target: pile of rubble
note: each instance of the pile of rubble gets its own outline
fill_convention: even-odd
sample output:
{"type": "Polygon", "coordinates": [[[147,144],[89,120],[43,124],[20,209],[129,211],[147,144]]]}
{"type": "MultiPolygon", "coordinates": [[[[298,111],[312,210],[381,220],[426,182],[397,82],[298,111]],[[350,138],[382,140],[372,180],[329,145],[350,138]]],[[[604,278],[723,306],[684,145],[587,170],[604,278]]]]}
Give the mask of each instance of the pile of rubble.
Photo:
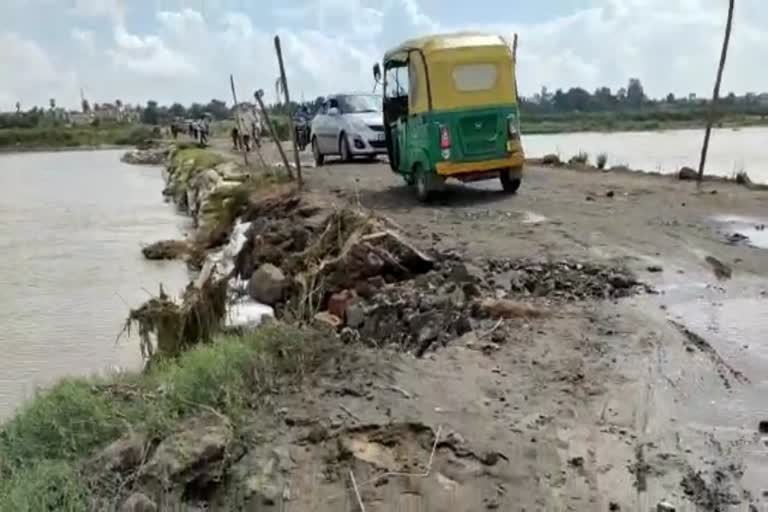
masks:
{"type": "Polygon", "coordinates": [[[408,241],[394,224],[386,218],[351,209],[334,210],[313,203],[292,193],[287,193],[255,203],[244,217],[250,224],[245,243],[235,260],[235,273],[251,299],[274,308],[276,315],[333,329],[350,341],[356,340],[376,346],[391,346],[420,355],[434,347],[443,345],[469,332],[490,328],[501,318],[531,318],[546,315],[546,305],[553,301],[576,301],[594,299],[615,299],[648,290],[632,274],[621,266],[572,261],[487,260],[474,266],[455,255],[425,253],[408,241]]]}
{"type": "Polygon", "coordinates": [[[526,259],[508,260],[496,260],[487,261],[486,269],[489,274],[498,276],[496,282],[508,280],[510,293],[515,296],[545,297],[556,300],[575,301],[594,299],[614,299],[626,297],[638,293],[652,291],[648,286],[638,281],[631,272],[621,265],[609,265],[565,259],[550,261],[542,261],[526,259]]]}

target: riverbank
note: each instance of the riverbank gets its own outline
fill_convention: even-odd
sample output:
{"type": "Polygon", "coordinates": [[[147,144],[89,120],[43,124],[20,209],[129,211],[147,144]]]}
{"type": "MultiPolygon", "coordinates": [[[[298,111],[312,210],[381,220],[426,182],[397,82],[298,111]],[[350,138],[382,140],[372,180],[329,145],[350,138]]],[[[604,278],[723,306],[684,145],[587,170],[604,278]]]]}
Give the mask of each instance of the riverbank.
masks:
{"type": "Polygon", "coordinates": [[[134,146],[154,137],[151,127],[129,124],[106,124],[102,126],[76,126],[70,127],[60,126],[28,128],[0,129],[0,152],[69,150],[76,149],[100,149],[129,146],[134,146]]]}
{"type": "MultiPolygon", "coordinates": [[[[78,509],[117,504],[171,506],[335,511],[362,504],[392,511],[404,506],[469,510],[518,508],[624,510],[693,506],[712,512],[730,504],[759,505],[759,463],[744,471],[743,462],[756,453],[756,397],[766,392],[758,377],[761,345],[757,339],[729,339],[730,345],[751,346],[735,354],[709,330],[673,313],[689,292],[723,304],[736,297],[758,317],[768,270],[762,249],[735,243],[709,219],[720,212],[759,218],[765,196],[730,183],[707,183],[703,192],[678,181],[640,174],[594,172],[530,166],[518,196],[501,194],[496,183],[480,187],[449,186],[432,205],[424,205],[382,164],[340,164],[305,170],[306,190],[300,195],[272,170],[243,170],[224,153],[188,149],[171,153],[165,193],[194,217],[207,256],[181,304],[159,296],[131,315],[152,346],[155,362],[145,374],[61,384],[29,404],[0,434],[0,464],[6,484],[0,497],[12,497],[17,510],[37,510],[51,504],[78,509]],[[269,306],[277,320],[252,330],[265,316],[234,315],[255,303],[269,306]],[[40,494],[40,481],[59,483],[40,494]]],[[[266,158],[276,161],[272,148],[264,146],[266,158]]]]}
{"type": "MultiPolygon", "coordinates": [[[[624,132],[665,131],[705,128],[707,119],[705,113],[671,112],[638,112],[629,112],[538,114],[521,114],[521,132],[528,135],[591,132],[607,133],[624,132]]],[[[740,128],[768,126],[768,116],[726,115],[719,118],[714,124],[714,128],[740,128]]]]}

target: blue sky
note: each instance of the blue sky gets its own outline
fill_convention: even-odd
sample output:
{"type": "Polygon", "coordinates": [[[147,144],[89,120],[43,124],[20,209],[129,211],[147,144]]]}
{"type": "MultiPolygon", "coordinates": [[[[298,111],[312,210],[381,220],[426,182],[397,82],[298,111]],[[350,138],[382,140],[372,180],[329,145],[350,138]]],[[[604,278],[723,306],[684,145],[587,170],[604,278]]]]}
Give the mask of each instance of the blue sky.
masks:
{"type": "MultiPolygon", "coordinates": [[[[529,96],[545,86],[551,89],[579,86],[592,90],[604,84],[614,89],[625,85],[630,77],[639,77],[650,95],[710,94],[721,41],[727,0],[477,0],[454,2],[440,0],[95,0],[1,0],[0,11],[0,110],[11,110],[18,100],[24,108],[44,104],[53,96],[61,106],[75,107],[82,87],[91,102],[121,101],[135,103],[153,99],[163,102],[206,102],[212,98],[229,99],[228,74],[235,73],[241,98],[250,97],[256,87],[271,92],[278,72],[271,38],[278,33],[282,38],[293,96],[310,98],[342,90],[366,90],[371,87],[370,66],[387,48],[408,37],[429,33],[473,29],[520,36],[518,75],[522,93],[529,96]]],[[[768,53],[768,17],[763,0],[739,0],[724,88],[738,93],[768,90],[768,75],[763,64],[768,53]]]]}

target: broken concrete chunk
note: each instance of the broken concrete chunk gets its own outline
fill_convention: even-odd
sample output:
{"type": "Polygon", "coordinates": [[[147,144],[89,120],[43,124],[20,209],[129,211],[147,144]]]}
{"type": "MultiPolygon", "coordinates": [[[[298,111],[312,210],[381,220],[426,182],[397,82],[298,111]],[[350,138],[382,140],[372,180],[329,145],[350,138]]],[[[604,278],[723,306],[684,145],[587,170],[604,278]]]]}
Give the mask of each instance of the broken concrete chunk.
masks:
{"type": "Polygon", "coordinates": [[[356,292],[349,290],[343,290],[343,291],[333,294],[330,298],[327,305],[327,311],[344,321],[346,316],[346,311],[349,305],[356,297],[356,292]]]}
{"type": "Polygon", "coordinates": [[[352,328],[356,329],[363,325],[365,321],[366,313],[363,303],[359,299],[355,299],[347,305],[345,312],[346,325],[352,328]]]}
{"type": "Polygon", "coordinates": [[[281,269],[270,263],[265,263],[256,270],[251,277],[248,284],[248,293],[254,300],[268,305],[273,306],[283,299],[285,291],[288,285],[288,281],[281,269]]]}
{"type": "Polygon", "coordinates": [[[323,328],[330,329],[336,331],[343,324],[342,320],[338,317],[327,311],[323,311],[317,313],[314,318],[315,323],[318,328],[323,328]]]}

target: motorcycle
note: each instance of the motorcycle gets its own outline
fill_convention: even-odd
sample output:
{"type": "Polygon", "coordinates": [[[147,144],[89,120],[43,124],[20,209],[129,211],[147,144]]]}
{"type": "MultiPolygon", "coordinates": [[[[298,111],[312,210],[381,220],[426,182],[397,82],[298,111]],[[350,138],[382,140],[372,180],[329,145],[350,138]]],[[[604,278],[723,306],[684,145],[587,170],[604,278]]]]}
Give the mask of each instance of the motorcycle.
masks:
{"type": "Polygon", "coordinates": [[[297,145],[300,151],[304,151],[310,142],[311,119],[305,114],[301,113],[297,113],[294,117],[293,121],[297,145]]]}

